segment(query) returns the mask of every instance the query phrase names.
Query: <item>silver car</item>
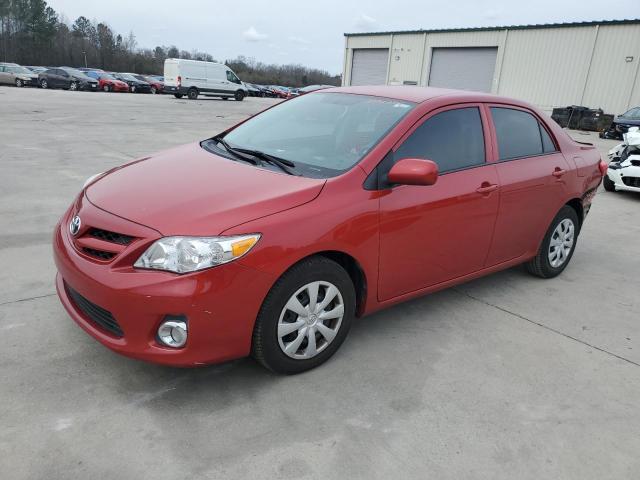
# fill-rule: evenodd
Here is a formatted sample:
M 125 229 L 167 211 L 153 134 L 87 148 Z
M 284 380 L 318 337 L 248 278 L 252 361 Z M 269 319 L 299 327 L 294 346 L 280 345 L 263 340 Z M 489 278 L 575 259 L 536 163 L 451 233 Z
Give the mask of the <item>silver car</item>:
M 38 75 L 25 67 L 14 64 L 0 63 L 0 84 L 7 84 L 14 85 L 17 87 L 29 86 L 38 86 Z

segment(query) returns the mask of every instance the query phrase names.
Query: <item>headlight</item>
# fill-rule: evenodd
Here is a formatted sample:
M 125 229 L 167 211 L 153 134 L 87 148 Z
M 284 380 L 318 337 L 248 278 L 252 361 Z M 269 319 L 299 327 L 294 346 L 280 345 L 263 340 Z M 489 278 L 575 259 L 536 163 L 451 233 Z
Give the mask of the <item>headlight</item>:
M 99 177 L 105 173 L 106 172 L 101 172 L 90 177 L 85 181 L 82 188 L 84 189 L 85 188 L 95 180 Z
M 178 273 L 186 273 L 208 268 L 230 262 L 243 256 L 257 243 L 261 236 L 260 233 L 240 236 L 226 237 L 168 237 L 158 240 L 146 250 L 144 254 L 135 262 L 134 267 L 162 270 Z

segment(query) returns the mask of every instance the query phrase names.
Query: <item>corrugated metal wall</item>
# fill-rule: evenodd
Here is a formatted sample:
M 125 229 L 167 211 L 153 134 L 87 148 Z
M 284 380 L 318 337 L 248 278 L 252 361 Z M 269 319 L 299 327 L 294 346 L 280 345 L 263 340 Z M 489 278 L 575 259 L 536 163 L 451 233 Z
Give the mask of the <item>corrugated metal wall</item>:
M 578 104 L 604 109 L 608 113 L 622 113 L 631 106 L 640 105 L 640 24 L 622 25 L 597 25 L 556 28 L 523 29 L 459 32 L 403 33 L 346 37 L 343 85 L 350 85 L 351 59 L 355 48 L 390 48 L 387 84 L 414 83 L 426 85 L 429 77 L 432 49 L 436 47 L 498 47 L 492 92 L 526 100 L 546 110 L 559 106 Z

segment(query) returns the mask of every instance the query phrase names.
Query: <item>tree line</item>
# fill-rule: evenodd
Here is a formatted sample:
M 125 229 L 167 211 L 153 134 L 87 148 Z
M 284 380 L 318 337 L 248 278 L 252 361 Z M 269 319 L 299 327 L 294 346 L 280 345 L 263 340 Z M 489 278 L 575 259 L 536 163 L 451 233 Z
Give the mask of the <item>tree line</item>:
M 175 46 L 157 46 L 153 48 L 139 48 L 133 31 L 124 36 L 116 32 L 105 22 L 96 22 L 81 16 L 71 23 L 49 6 L 45 0 L 0 0 L 0 59 L 4 62 L 13 62 L 23 65 L 94 67 L 110 71 L 133 72 L 147 74 L 162 74 L 165 58 L 180 58 L 207 61 L 216 61 L 213 56 L 206 52 L 181 50 Z M 225 61 L 244 81 L 262 84 L 276 84 L 297 87 L 313 84 L 340 85 L 340 76 L 334 76 L 325 71 L 297 65 L 283 65 L 267 64 L 241 56 L 235 59 Z

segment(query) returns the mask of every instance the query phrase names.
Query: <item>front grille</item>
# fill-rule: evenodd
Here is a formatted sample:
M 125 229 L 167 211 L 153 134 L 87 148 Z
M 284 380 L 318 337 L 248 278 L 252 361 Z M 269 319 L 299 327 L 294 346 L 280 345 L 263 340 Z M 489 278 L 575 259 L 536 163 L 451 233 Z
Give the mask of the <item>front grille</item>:
M 100 229 L 96 228 L 91 228 L 87 234 L 91 236 L 108 242 L 115 243 L 121 245 L 129 245 L 134 239 L 134 237 L 118 233 Z
M 640 177 L 622 177 L 622 180 L 624 184 L 630 187 L 640 188 Z
M 82 250 L 84 253 L 95 258 L 97 258 L 103 260 L 111 260 L 115 255 L 115 253 L 111 252 L 103 251 L 85 247 L 83 247 Z
M 116 320 L 110 312 L 86 299 L 68 285 L 65 284 L 66 289 L 69 296 L 77 308 L 89 319 L 102 329 L 119 338 L 125 335 Z

